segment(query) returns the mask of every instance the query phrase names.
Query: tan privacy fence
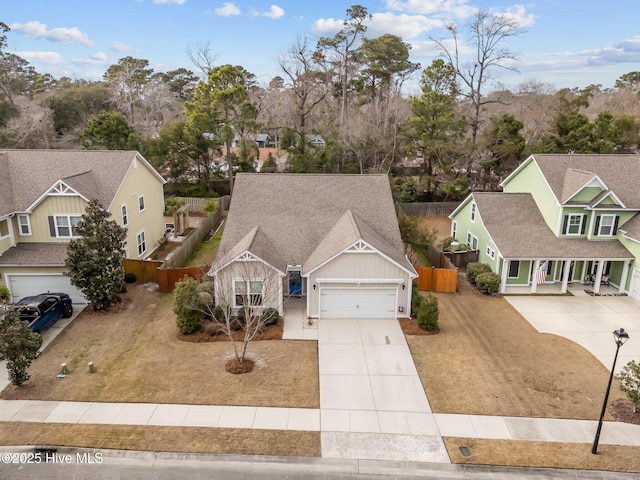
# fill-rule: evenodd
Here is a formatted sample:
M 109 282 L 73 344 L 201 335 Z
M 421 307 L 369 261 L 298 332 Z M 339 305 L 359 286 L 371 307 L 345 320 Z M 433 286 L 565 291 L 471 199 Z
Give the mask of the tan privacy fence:
M 418 289 L 422 291 L 429 291 L 445 293 L 452 293 L 456 292 L 457 284 L 457 278 L 458 270 L 454 269 L 427 267 L 415 267 L 419 277 L 415 280 L 418 285 Z

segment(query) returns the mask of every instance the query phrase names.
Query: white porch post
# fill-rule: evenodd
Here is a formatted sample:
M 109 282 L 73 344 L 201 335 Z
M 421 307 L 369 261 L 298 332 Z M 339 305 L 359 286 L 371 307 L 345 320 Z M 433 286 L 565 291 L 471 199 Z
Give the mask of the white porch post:
M 509 267 L 509 260 L 507 259 L 503 259 L 502 269 L 501 274 L 501 280 L 500 293 L 504 294 L 505 292 L 506 294 L 506 284 Z
M 620 282 L 619 287 L 619 293 L 624 293 L 626 289 L 626 283 L 629 269 L 630 261 L 631 260 L 625 260 L 623 266 L 623 268 Z
M 537 272 L 540 266 L 540 261 L 538 258 L 534 263 L 534 267 L 530 275 L 531 275 L 531 293 L 534 294 L 537 292 Z
M 604 262 L 603 258 L 598 260 L 598 265 L 596 271 L 596 276 L 594 282 L 594 293 L 598 294 L 600 289 L 603 270 L 604 268 Z
M 563 276 L 561 288 L 561 293 L 566 293 L 569 280 L 569 275 L 571 264 L 571 260 L 565 260 L 564 263 L 563 273 L 562 274 Z

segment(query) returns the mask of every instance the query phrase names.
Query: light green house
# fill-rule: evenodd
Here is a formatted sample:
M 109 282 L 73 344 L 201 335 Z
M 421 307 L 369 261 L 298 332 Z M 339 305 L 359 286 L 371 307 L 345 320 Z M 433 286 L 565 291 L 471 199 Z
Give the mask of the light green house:
M 640 196 L 638 192 L 640 181 L 640 155 L 579 155 L 533 154 L 502 182 L 503 193 L 474 193 L 468 196 L 450 216 L 452 220 L 452 236 L 461 243 L 466 243 L 478 252 L 480 262 L 489 264 L 494 271 L 501 275 L 501 292 L 505 293 L 510 286 L 528 287 L 532 294 L 540 283 L 556 284 L 563 294 L 570 283 L 592 284 L 594 293 L 599 293 L 603 284 L 614 285 L 621 294 L 626 293 L 640 300 L 640 214 Z
M 165 231 L 163 188 L 164 180 L 137 151 L 61 150 L 0 150 L 0 266 L 0 283 L 9 289 L 13 302 L 25 296 L 49 291 L 69 293 L 75 303 L 85 302 L 82 293 L 70 284 L 69 278 L 64 275 L 67 245 L 70 240 L 77 237 L 75 229 L 90 199 L 95 198 L 112 214 L 111 218 L 127 229 L 125 253 L 128 258 L 142 259 L 147 258 L 164 239 Z

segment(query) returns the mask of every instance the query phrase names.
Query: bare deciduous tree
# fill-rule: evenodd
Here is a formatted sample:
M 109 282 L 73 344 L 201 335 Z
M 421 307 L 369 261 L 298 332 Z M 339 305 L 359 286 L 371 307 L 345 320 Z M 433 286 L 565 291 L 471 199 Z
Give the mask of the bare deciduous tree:
M 198 42 L 188 47 L 186 51 L 188 57 L 192 64 L 200 71 L 203 78 L 207 77 L 209 73 L 214 67 L 216 61 L 219 57 L 218 53 L 213 52 L 210 41 Z
M 277 319 L 281 308 L 281 297 L 282 279 L 279 273 L 270 266 L 249 254 L 245 255 L 214 275 L 213 291 L 205 293 L 202 304 L 206 310 L 205 315 L 213 320 L 206 328 L 216 330 L 228 336 L 233 349 L 234 358 L 226 368 L 233 373 L 243 373 L 251 369 L 252 364 L 246 357 L 247 347 L 265 327 Z
M 465 87 L 460 93 L 471 102 L 472 113 L 470 117 L 470 123 L 472 134 L 472 141 L 475 145 L 481 119 L 481 110 L 484 105 L 500 101 L 484 97 L 484 89 L 487 83 L 496 82 L 492 72 L 497 68 L 514 71 L 518 71 L 516 63 L 517 57 L 515 52 L 503 46 L 509 38 L 520 36 L 525 31 L 519 24 L 517 19 L 512 16 L 504 14 L 496 14 L 485 11 L 479 11 L 468 25 L 468 43 L 474 50 L 473 56 L 467 59 L 461 50 L 460 40 L 458 34 L 458 26 L 450 23 L 447 28 L 451 35 L 453 42 L 453 47 L 448 47 L 444 40 L 432 39 L 437 45 L 445 59 L 454 66 L 457 76 Z

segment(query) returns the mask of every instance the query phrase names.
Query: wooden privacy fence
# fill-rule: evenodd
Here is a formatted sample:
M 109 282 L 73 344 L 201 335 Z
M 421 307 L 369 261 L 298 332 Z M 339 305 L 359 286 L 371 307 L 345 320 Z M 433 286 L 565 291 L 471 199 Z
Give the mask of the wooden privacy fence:
M 207 201 L 211 200 L 215 200 L 218 204 L 218 210 L 223 212 L 228 210 L 230 200 L 230 196 L 228 195 L 218 198 L 208 198 L 186 197 L 175 197 L 179 200 L 182 200 L 187 207 L 190 213 L 197 212 L 204 212 L 204 207 Z
M 419 291 L 429 291 L 445 293 L 455 293 L 457 288 L 457 279 L 458 269 L 451 269 L 428 267 L 415 267 L 416 270 L 419 276 L 415 281 L 417 282 Z
M 179 268 L 185 265 L 190 257 L 206 236 L 216 225 L 221 215 L 220 210 L 215 213 L 205 218 L 200 226 L 193 231 L 181 244 L 179 248 L 172 252 L 165 262 L 162 268 Z
M 175 287 L 175 284 L 186 277 L 191 277 L 200 282 L 210 269 L 210 265 L 204 265 L 206 266 L 183 268 L 162 269 L 162 268 L 158 269 L 158 279 L 159 291 L 162 293 L 171 293 Z
M 158 283 L 158 269 L 162 263 L 161 261 L 145 260 L 125 259 L 124 264 L 125 274 L 132 273 L 136 276 L 136 280 L 142 283 L 153 282 Z

